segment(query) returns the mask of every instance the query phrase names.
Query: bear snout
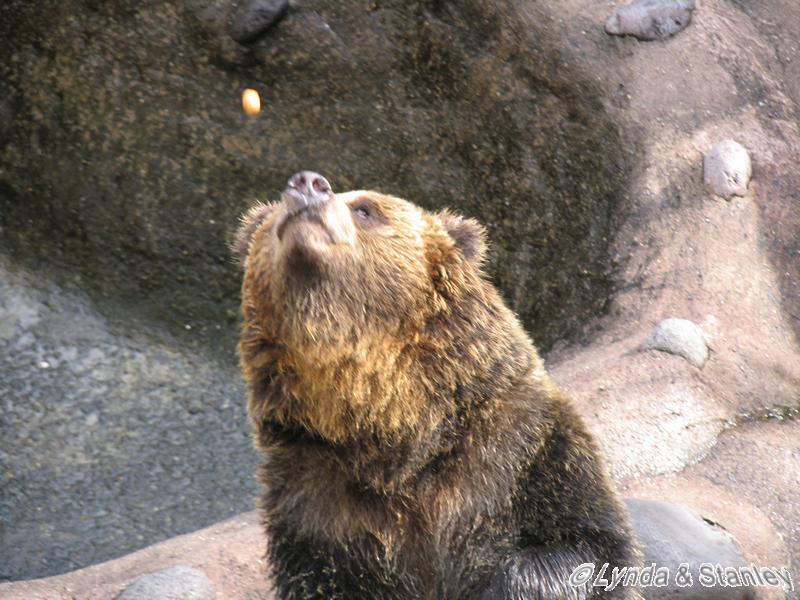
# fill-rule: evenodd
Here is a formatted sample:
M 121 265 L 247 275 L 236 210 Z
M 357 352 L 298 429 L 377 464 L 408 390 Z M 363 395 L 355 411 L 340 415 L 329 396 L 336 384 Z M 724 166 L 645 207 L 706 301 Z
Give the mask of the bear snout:
M 290 178 L 282 197 L 285 208 L 284 218 L 278 221 L 276 229 L 277 238 L 282 242 L 287 228 L 297 225 L 308 231 L 306 225 L 315 224 L 323 228 L 330 238 L 330 243 L 352 245 L 355 239 L 355 229 L 348 206 L 336 197 L 329 182 L 324 176 L 312 171 L 300 171 Z M 305 234 L 299 235 L 298 240 L 306 240 Z
M 324 203 L 333 198 L 333 194 L 331 186 L 325 177 L 313 171 L 301 171 L 292 176 L 289 180 L 284 194 L 287 205 L 290 212 L 296 212 L 308 207 Z

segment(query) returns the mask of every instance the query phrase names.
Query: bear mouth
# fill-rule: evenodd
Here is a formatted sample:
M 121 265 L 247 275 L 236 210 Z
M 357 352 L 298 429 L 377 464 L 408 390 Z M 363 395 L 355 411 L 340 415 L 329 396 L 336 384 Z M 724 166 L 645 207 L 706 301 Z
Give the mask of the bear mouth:
M 288 227 L 301 223 L 312 223 L 324 230 L 329 242 L 333 243 L 330 233 L 327 228 L 324 221 L 316 211 L 312 211 L 308 206 L 288 214 L 277 227 L 276 234 L 279 241 L 283 241 Z

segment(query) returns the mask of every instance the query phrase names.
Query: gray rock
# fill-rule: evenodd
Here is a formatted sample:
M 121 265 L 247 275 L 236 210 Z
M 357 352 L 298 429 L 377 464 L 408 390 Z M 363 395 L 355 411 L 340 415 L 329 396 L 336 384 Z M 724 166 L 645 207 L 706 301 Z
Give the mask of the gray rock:
M 289 6 L 288 0 L 251 0 L 246 2 L 234 13 L 230 31 L 231 38 L 242 44 L 248 44 L 256 41 L 274 24 L 283 17 Z
M 16 269 L 0 251 L 0 465 L 0 518 L 0 562 L 3 578 L 26 579 L 67 571 L 131 552 L 151 543 L 197 529 L 251 508 L 259 487 L 253 475 L 257 461 L 243 404 L 244 392 L 237 372 L 199 353 L 191 352 L 147 327 L 110 327 L 80 290 L 55 286 L 47 274 Z
M 704 180 L 707 187 L 716 194 L 729 200 L 733 196 L 743 196 L 747 194 L 748 185 L 752 175 L 752 167 L 750 157 L 746 149 L 738 143 L 732 140 L 724 140 L 715 145 L 704 157 Z
M 117 600 L 212 600 L 217 597 L 214 585 L 202 571 L 191 567 L 179 565 L 140 577 L 125 590 L 117 596 Z
M 736 588 L 716 586 L 706 587 L 699 580 L 701 564 L 710 564 L 736 568 L 748 566 L 734 538 L 722 527 L 693 513 L 683 506 L 656 501 L 626 499 L 626 503 L 633 525 L 642 547 L 645 567 L 655 562 L 656 567 L 666 567 L 670 575 L 667 587 L 644 587 L 645 599 L 652 600 L 680 599 L 685 600 L 743 600 L 755 597 L 751 587 Z M 681 565 L 687 565 L 692 578 L 692 585 L 678 587 L 675 583 L 675 577 Z
M 617 35 L 632 35 L 641 40 L 660 40 L 673 36 L 689 25 L 695 5 L 694 0 L 636 0 L 630 4 L 615 9 L 608 18 L 605 25 L 605 31 L 610 34 Z
M 681 356 L 698 368 L 702 368 L 707 360 L 709 355 L 707 336 L 699 326 L 688 320 L 676 318 L 669 318 L 660 322 L 641 348 L 646 349 L 655 349 Z

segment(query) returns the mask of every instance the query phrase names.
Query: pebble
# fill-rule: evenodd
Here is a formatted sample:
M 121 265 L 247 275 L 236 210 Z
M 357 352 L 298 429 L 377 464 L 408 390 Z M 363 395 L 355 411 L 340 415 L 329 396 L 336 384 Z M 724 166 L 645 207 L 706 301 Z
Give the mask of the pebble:
M 636 0 L 630 4 L 615 9 L 608 18 L 605 24 L 605 32 L 614 35 L 632 35 L 641 40 L 649 41 L 666 39 L 676 34 L 689 25 L 695 5 L 694 0 Z
M 749 153 L 742 145 L 732 140 L 724 140 L 715 145 L 704 157 L 704 180 L 707 187 L 716 194 L 729 200 L 732 196 L 746 196 L 749 182 L 752 176 L 752 167 Z
M 216 598 L 216 591 L 213 584 L 201 570 L 187 566 L 179 565 L 142 576 L 135 581 L 117 597 L 117 600 L 212 600 Z
M 667 318 L 658 324 L 642 348 L 659 350 L 680 356 L 698 368 L 702 368 L 707 360 L 709 355 L 707 336 L 699 326 L 691 321 L 677 318 Z
M 288 0 L 251 0 L 242 4 L 240 9 L 234 13 L 230 30 L 231 37 L 237 42 L 243 44 L 249 44 L 258 40 L 269 28 L 283 17 L 289 6 Z

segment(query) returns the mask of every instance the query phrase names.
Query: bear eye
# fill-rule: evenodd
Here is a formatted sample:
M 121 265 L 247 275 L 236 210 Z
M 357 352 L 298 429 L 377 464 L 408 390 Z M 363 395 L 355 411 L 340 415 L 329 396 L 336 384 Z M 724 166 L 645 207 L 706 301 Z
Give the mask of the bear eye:
M 368 219 L 372 215 L 372 211 L 370 207 L 365 203 L 360 203 L 352 207 L 353 212 L 357 215 L 363 219 Z
M 382 213 L 380 207 L 368 198 L 357 198 L 350 206 L 353 216 L 354 222 L 360 227 L 366 229 L 373 229 L 382 226 L 388 225 L 388 219 Z

